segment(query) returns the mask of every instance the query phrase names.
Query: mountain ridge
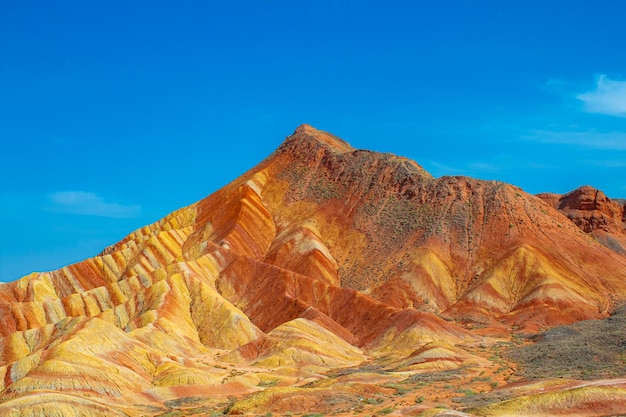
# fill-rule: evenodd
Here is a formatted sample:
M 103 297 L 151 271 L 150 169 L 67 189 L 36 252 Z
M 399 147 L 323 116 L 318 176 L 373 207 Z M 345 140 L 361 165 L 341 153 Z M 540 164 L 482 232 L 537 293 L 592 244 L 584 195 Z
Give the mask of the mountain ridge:
M 297 408 L 286 396 L 318 397 L 306 384 L 330 384 L 349 393 L 346 408 L 359 394 L 329 377 L 336 368 L 378 369 L 377 377 L 357 371 L 348 386 L 363 377 L 369 390 L 380 392 L 374 385 L 394 380 L 393 369 L 403 369 L 418 374 L 466 369 L 465 377 L 478 378 L 481 367 L 503 383 L 512 376 L 476 347 L 515 334 L 534 334 L 543 329 L 583 320 L 606 318 L 618 302 L 626 299 L 626 258 L 606 244 L 607 235 L 620 243 L 619 203 L 604 197 L 598 214 L 598 193 L 590 207 L 586 188 L 578 194 L 533 196 L 512 185 L 463 177 L 433 177 L 418 164 L 403 157 L 354 149 L 346 141 L 303 124 L 261 163 L 216 192 L 128 235 L 96 256 L 54 271 L 33 274 L 0 287 L 1 392 L 0 415 L 11 415 L 11 409 L 36 410 L 37 394 L 56 395 L 50 409 L 62 414 L 102 415 L 102 403 L 129 415 L 156 415 L 173 409 L 173 404 L 199 404 L 207 410 L 274 410 L 268 398 L 278 398 Z M 231 395 L 242 402 L 220 406 Z M 585 234 L 586 223 L 596 228 Z

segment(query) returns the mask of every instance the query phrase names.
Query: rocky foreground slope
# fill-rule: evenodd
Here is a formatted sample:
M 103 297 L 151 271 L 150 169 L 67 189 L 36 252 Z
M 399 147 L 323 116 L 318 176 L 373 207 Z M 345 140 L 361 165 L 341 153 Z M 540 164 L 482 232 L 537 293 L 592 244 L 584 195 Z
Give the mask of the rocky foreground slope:
M 540 199 L 508 184 L 461 177 L 434 178 L 413 161 L 392 155 L 360 150 L 333 136 L 304 124 L 262 163 L 216 193 L 135 232 L 97 256 L 52 272 L 36 273 L 0 287 L 0 416 L 132 416 L 288 413 L 377 414 L 446 414 L 445 408 L 463 409 L 470 415 L 544 415 L 573 412 L 583 415 L 610 415 L 626 409 L 626 381 L 616 375 L 591 382 L 577 379 L 521 380 L 523 364 L 506 352 L 534 343 L 538 332 L 586 319 L 607 320 L 626 295 L 624 204 L 597 192 L 591 205 L 587 187 L 563 196 L 542 194 Z

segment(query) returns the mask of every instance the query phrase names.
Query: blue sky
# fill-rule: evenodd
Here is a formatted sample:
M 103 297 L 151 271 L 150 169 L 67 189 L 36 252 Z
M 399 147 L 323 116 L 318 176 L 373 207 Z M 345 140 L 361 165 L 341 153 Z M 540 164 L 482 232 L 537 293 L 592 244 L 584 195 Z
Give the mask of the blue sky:
M 9 281 L 33 271 L 52 270 L 93 255 L 142 226 L 210 194 L 262 160 L 303 122 L 340 136 L 358 148 L 394 153 L 412 158 L 436 176 L 463 175 L 510 182 L 532 193 L 547 191 L 565 193 L 585 183 L 601 189 L 613 198 L 626 197 L 626 59 L 624 52 L 626 3 L 619 1 L 388 1 L 243 1 L 233 2 L 89 1 L 4 1 L 0 2 L 0 212 L 0 280 Z

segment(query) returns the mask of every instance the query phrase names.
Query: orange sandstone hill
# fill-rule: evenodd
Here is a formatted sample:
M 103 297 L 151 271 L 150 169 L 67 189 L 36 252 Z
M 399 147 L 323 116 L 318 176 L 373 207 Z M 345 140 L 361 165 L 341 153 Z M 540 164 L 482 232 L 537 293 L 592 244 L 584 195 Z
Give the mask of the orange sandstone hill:
M 564 195 L 544 193 L 537 196 L 564 214 L 585 232 L 610 249 L 622 255 L 626 255 L 626 200 L 611 200 L 601 191 L 588 186 L 584 186 Z
M 355 149 L 335 136 L 303 125 L 262 163 L 212 195 L 135 232 L 91 259 L 51 272 L 35 273 L 0 287 L 0 416 L 131 416 L 295 413 L 447 415 L 444 407 L 464 410 L 460 415 L 546 415 L 576 411 L 580 415 L 607 415 L 626 408 L 626 380 L 602 377 L 591 384 L 577 380 L 543 382 L 550 389 L 524 383 L 515 372 L 524 365 L 505 355 L 508 348 L 535 343 L 540 332 L 579 321 L 608 318 L 626 297 L 625 204 L 585 187 L 568 194 L 532 196 L 512 185 L 463 177 L 435 178 L 407 158 Z M 483 404 L 462 400 L 480 394 Z

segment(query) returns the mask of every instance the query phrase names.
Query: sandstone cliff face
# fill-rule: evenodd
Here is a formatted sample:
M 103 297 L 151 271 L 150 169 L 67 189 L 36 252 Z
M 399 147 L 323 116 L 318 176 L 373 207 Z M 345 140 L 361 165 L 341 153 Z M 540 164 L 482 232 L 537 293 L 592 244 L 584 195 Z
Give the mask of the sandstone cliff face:
M 601 191 L 588 186 L 584 186 L 564 195 L 550 194 L 542 194 L 538 196 L 565 215 L 583 231 L 593 237 L 599 242 L 608 248 L 622 255 L 626 255 L 626 200 L 611 200 Z
M 264 391 L 267 386 L 309 384 L 330 370 L 374 362 L 381 369 L 425 372 L 429 369 L 455 369 L 484 360 L 454 345 L 473 343 L 482 335 L 498 335 L 515 328 L 523 332 L 607 315 L 615 301 L 626 298 L 626 261 L 583 232 L 556 210 L 576 210 L 577 222 L 596 231 L 616 223 L 625 208 L 603 197 L 566 196 L 549 204 L 510 185 L 461 177 L 434 178 L 413 161 L 392 155 L 357 150 L 332 135 L 303 125 L 262 163 L 212 195 L 135 232 L 97 256 L 56 271 L 33 274 L 0 287 L 0 389 L 0 415 L 155 415 L 185 404 L 213 408 L 233 397 Z M 260 411 L 260 403 L 250 400 L 227 409 Z M 285 392 L 278 390 L 262 401 L 284 401 Z M 345 395 L 357 396 L 351 387 Z

